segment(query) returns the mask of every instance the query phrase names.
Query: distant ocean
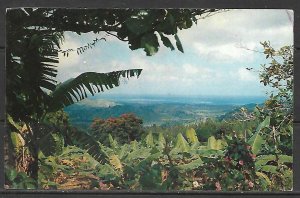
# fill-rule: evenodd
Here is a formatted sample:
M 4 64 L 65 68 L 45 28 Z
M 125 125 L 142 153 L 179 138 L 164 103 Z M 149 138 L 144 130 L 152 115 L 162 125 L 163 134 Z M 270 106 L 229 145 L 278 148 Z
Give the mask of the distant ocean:
M 167 103 L 188 104 L 199 104 L 220 105 L 243 105 L 252 103 L 259 104 L 263 103 L 267 98 L 262 96 L 185 96 L 163 95 L 115 95 L 111 94 L 103 95 L 100 94 L 89 99 L 94 100 L 100 99 L 107 100 L 118 103 L 123 103 L 154 104 L 163 104 Z

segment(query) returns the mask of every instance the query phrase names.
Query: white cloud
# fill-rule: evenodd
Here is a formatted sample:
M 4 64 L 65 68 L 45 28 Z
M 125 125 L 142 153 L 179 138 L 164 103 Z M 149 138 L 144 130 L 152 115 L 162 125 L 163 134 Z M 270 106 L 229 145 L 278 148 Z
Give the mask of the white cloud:
M 239 68 L 237 72 L 237 77 L 238 75 L 239 80 L 244 81 L 258 81 L 258 79 L 256 75 L 252 72 L 244 68 Z
M 214 62 L 239 62 L 252 61 L 254 58 L 254 52 L 240 48 L 239 46 L 233 43 L 218 45 L 214 45 L 214 46 L 201 43 L 202 42 L 197 42 L 192 46 L 194 46 L 198 53 L 200 57 L 204 57 L 206 60 Z
M 251 49 L 261 49 L 260 41 L 270 41 L 273 47 L 280 47 L 283 45 L 288 45 L 293 43 L 293 26 L 289 16 L 293 17 L 293 14 L 284 10 L 262 10 L 254 9 L 252 10 L 231 10 L 224 13 L 220 13 L 208 18 L 198 21 L 198 25 L 186 30 L 179 32 L 180 38 L 185 48 L 192 47 L 197 50 L 201 58 L 219 61 L 230 61 L 232 62 L 246 59 L 248 61 L 253 60 L 253 53 L 238 47 L 241 45 Z
M 194 82 L 200 82 L 207 83 L 217 74 L 211 69 L 200 65 L 188 64 L 188 63 L 181 65 L 174 65 L 166 63 L 164 64 L 158 64 L 142 57 L 135 57 L 131 59 L 130 65 L 138 65 L 138 68 L 142 68 L 143 70 L 141 78 L 141 83 L 145 82 L 154 84 L 159 82 L 160 83 L 166 83 L 181 86 L 180 84 L 193 81 Z

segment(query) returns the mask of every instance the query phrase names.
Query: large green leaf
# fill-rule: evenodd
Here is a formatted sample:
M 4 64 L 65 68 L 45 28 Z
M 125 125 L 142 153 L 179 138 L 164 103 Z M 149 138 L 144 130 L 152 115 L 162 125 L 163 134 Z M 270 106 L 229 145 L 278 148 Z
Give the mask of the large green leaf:
M 139 182 L 142 187 L 143 190 L 148 190 L 159 189 L 161 188 L 162 180 L 161 174 L 162 170 L 162 166 L 158 164 L 154 164 L 150 169 L 146 171 L 142 174 L 141 175 L 139 179 Z
M 188 143 L 181 133 L 178 133 L 176 140 L 175 147 L 173 148 L 177 151 L 182 152 L 189 152 L 190 148 L 190 147 Z
M 123 170 L 123 166 L 118 156 L 119 155 L 113 155 L 109 157 L 110 164 L 116 169 L 119 170 L 123 171 L 121 170 Z
M 18 123 L 14 122 L 13 118 L 8 114 L 7 115 L 7 119 L 8 123 L 15 127 L 18 131 L 21 131 L 22 129 L 22 125 L 21 127 Z
M 25 141 L 19 133 L 15 132 L 11 132 L 10 134 L 13 146 L 16 153 L 19 153 L 25 145 Z
M 266 165 L 261 167 L 261 171 L 263 171 L 269 173 L 273 173 L 274 174 L 278 173 L 277 168 L 277 166 L 270 165 Z
M 271 185 L 272 183 L 268 176 L 264 173 L 260 172 L 256 172 L 256 175 L 264 180 L 267 184 L 267 185 Z
M 276 155 L 261 155 L 257 157 L 255 161 L 255 166 L 259 169 L 260 169 L 264 166 L 268 164 L 268 162 L 275 161 L 277 160 Z M 278 155 L 278 163 L 281 164 L 287 163 L 291 163 L 293 162 L 293 158 L 292 156 L 284 155 Z
M 265 120 L 261 123 L 259 125 L 257 129 L 256 130 L 256 131 L 260 131 L 264 128 L 269 127 L 270 123 L 270 116 L 266 116 Z
M 193 170 L 198 168 L 203 165 L 204 162 L 200 159 L 202 158 L 197 158 L 199 159 L 194 160 L 191 162 L 186 164 L 180 165 L 179 165 L 176 167 L 180 170 L 178 171 L 184 172 Z
M 120 77 L 128 78 L 137 76 L 138 78 L 141 73 L 142 69 L 130 69 L 132 70 L 113 71 L 115 72 L 105 73 L 87 72 L 82 74 L 75 78 L 70 79 L 57 86 L 57 87 L 51 94 L 52 99 L 51 99 L 49 111 L 55 111 L 59 109 L 84 99 L 88 96 L 89 92 L 91 95 L 111 89 L 120 85 Z
M 208 138 L 207 148 L 210 149 L 216 150 L 220 150 L 224 148 L 225 147 L 227 143 L 223 140 L 219 139 L 218 140 L 213 136 L 212 136 Z
M 177 35 L 176 33 L 175 36 L 173 37 L 175 37 L 177 49 L 183 53 L 184 53 L 184 51 L 180 40 L 178 36 Z
M 165 148 L 166 144 L 166 141 L 164 137 L 163 133 L 159 133 L 158 140 L 158 144 L 161 148 Z
M 129 153 L 125 159 L 125 162 L 130 163 L 133 161 L 131 160 L 141 159 L 145 159 L 151 155 L 150 150 L 151 152 L 151 148 L 143 147 L 142 147 L 137 150 L 135 150 Z
M 219 158 L 224 156 L 224 152 L 221 150 L 216 150 L 204 148 L 202 148 L 198 150 L 197 149 L 195 153 L 200 155 L 201 157 L 212 158 Z
M 14 181 L 18 174 L 16 170 L 12 168 L 6 168 L 5 171 L 5 179 L 11 182 Z
M 265 141 L 261 135 L 261 130 L 267 127 L 269 127 L 270 123 L 270 116 L 267 116 L 263 122 L 259 124 L 259 125 L 256 130 L 255 134 L 248 140 L 248 144 L 250 144 L 251 145 L 253 154 L 255 154 L 257 155 L 260 151 L 262 147 L 262 146 L 265 142 Z
M 279 163 L 293 163 L 293 157 L 292 156 L 284 155 L 280 155 L 278 156 L 279 160 Z
M 153 136 L 151 131 L 149 134 L 148 132 L 148 134 L 145 138 L 145 142 L 148 147 L 150 147 L 154 146 L 154 141 Z
M 260 151 L 262 147 L 262 146 L 265 142 L 265 141 L 259 133 L 260 132 L 256 132 L 249 140 L 248 143 L 251 145 L 253 154 L 257 155 Z
M 196 131 L 192 128 L 188 129 L 186 132 L 186 136 L 190 144 L 191 142 L 192 144 L 195 143 L 199 142 L 198 138 L 196 134 Z
M 175 50 L 175 48 L 171 42 L 168 37 L 165 36 L 161 33 L 159 34 L 164 45 L 172 50 Z
M 116 170 L 115 170 L 113 166 L 107 163 L 103 165 L 99 165 L 97 171 L 98 169 L 98 175 L 99 177 L 104 179 L 111 180 L 115 179 L 115 178 L 120 176 L 121 172 Z
M 269 162 L 271 161 L 275 161 L 276 160 L 276 156 L 274 155 L 261 155 L 257 157 L 256 157 L 255 161 L 255 165 L 258 169 L 259 168 L 265 165 Z
M 108 135 L 109 139 L 110 146 L 114 149 L 116 149 L 118 146 L 118 142 L 114 139 L 113 138 L 111 134 Z

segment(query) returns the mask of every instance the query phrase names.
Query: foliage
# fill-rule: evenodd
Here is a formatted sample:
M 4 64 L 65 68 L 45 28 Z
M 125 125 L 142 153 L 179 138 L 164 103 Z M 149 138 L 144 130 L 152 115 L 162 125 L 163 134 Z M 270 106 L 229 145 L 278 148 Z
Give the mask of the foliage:
M 109 164 L 99 165 L 98 170 L 99 177 L 104 178 L 104 183 L 112 189 L 151 190 L 169 190 L 180 189 L 180 186 L 186 186 L 187 189 L 192 187 L 192 184 L 187 176 L 187 171 L 190 171 L 189 175 L 203 164 L 199 153 L 197 154 L 199 146 L 193 146 L 192 142 L 189 143 L 180 133 L 175 137 L 173 143 L 169 142 L 167 143 L 163 135 L 154 136 L 150 133 L 142 140 L 140 142 L 134 141 L 129 144 L 120 145 L 114 142 L 112 147 L 104 147 L 105 151 L 111 160 Z
M 262 43 L 268 64 L 262 65 L 260 76 L 261 83 L 272 88 L 269 98 L 264 105 L 256 106 L 252 112 L 241 108 L 241 114 L 246 119 L 234 120 L 229 114 L 222 117 L 232 119 L 219 121 L 208 119 L 202 123 L 186 126 L 178 126 L 167 128 L 153 127 L 147 128 L 154 131 L 143 135 L 142 120 L 131 114 L 124 114 L 119 118 L 97 119 L 92 123 L 90 131 L 79 130 L 69 125 L 68 116 L 60 109 L 95 94 L 120 85 L 120 78 L 139 77 L 141 70 L 135 69 L 103 73 L 87 72 L 59 84 L 56 80 L 59 52 L 67 56 L 75 50 L 62 50 L 61 45 L 64 40 L 64 32 L 71 31 L 78 34 L 90 32 L 99 33 L 106 33 L 128 43 L 130 50 L 143 49 L 148 57 L 157 53 L 161 43 L 171 50 L 177 49 L 183 53 L 184 49 L 177 32 L 186 29 L 197 23 L 197 17 L 206 13 L 217 12 L 213 9 L 116 9 L 110 10 L 102 9 L 88 10 L 23 8 L 23 9 L 8 9 L 6 26 L 7 32 L 6 64 L 7 72 L 7 117 L 11 143 L 16 155 L 16 167 L 5 169 L 5 182 L 9 187 L 31 189 L 39 187 L 45 189 L 99 189 L 162 190 L 215 190 L 219 191 L 238 190 L 288 190 L 292 188 L 292 171 L 293 75 L 293 46 L 286 46 L 276 50 L 267 42 Z M 90 44 L 76 49 L 78 55 L 93 47 L 98 40 L 106 40 L 101 38 Z
M 255 163 L 257 172 L 256 173 L 261 179 L 263 185 L 267 188 L 274 191 L 283 190 L 289 190 L 292 188 L 293 174 L 292 167 L 292 163 L 293 161 L 292 156 L 284 155 L 261 155 L 256 158 L 256 162 Z
M 11 145 L 12 151 L 11 155 L 8 157 L 12 157 L 14 161 L 14 166 L 17 172 L 24 172 L 28 171 L 28 167 L 27 166 L 31 161 L 30 151 L 26 144 L 27 137 L 28 133 L 27 126 L 23 123 L 18 123 L 14 122 L 14 121 L 10 115 L 8 115 L 8 121 L 7 126 L 10 131 L 10 137 L 6 140 L 8 140 L 10 145 Z
M 178 135 L 173 142 L 165 143 L 165 139 L 161 134 L 157 138 L 151 134 L 140 142 L 134 141 L 129 144 L 125 144 L 121 145 L 111 138 L 111 147 L 103 147 L 109 159 L 109 163 L 103 164 L 99 164 L 96 171 L 98 176 L 103 179 L 103 183 L 107 189 L 155 190 L 172 190 L 181 189 L 190 190 L 194 189 L 203 190 L 267 190 L 268 185 L 264 188 L 259 183 L 265 181 L 257 175 L 265 174 L 262 172 L 257 172 L 255 160 L 255 156 L 251 150 L 251 146 L 240 139 L 234 138 L 228 141 L 229 146 L 222 150 L 211 150 L 209 147 L 198 144 L 197 146 L 187 141 L 182 135 Z M 179 146 L 181 142 L 186 146 Z
M 196 131 L 192 128 L 188 128 L 190 129 L 187 129 L 185 134 L 187 138 L 190 143 L 199 143 L 198 136 L 197 138 Z
M 90 32 L 98 33 L 102 31 L 123 41 L 127 41 L 131 50 L 142 48 L 149 55 L 154 55 L 159 49 L 158 34 L 166 47 L 174 49 L 173 45 L 168 36 L 173 36 L 176 41 L 177 49 L 183 52 L 183 47 L 177 35 L 178 30 L 189 28 L 198 21 L 196 17 L 206 13 L 215 12 L 215 9 L 182 9 L 178 10 L 164 9 L 135 10 L 131 9 L 113 9 L 109 10 L 101 9 L 90 10 L 43 8 L 17 8 L 8 10 L 6 14 L 6 33 L 7 37 L 6 56 L 6 68 L 7 102 L 6 106 L 7 112 L 15 121 L 25 122 L 28 132 L 26 140 L 31 156 L 30 169 L 27 173 L 37 180 L 38 159 L 40 128 L 39 124 L 42 123 L 47 113 L 56 111 L 67 105 L 72 104 L 87 97 L 87 92 L 93 95 L 99 92 L 118 86 L 121 77 L 140 76 L 141 70 L 131 70 L 117 71 L 104 74 L 102 73 L 86 72 L 73 79 L 70 79 L 59 85 L 55 78 L 57 76 L 58 54 L 62 53 L 67 56 L 72 51 L 60 49 L 64 38 L 64 32 L 71 31 L 78 34 Z M 91 48 L 97 40 L 104 40 L 106 39 L 97 39 L 94 43 L 77 49 L 77 54 L 83 53 L 86 49 Z M 52 139 L 56 139 L 52 133 Z
M 64 138 L 62 134 L 57 132 L 51 132 L 53 133 L 49 133 L 45 136 L 39 141 L 39 147 L 41 152 L 46 156 L 53 155 L 57 155 L 61 154 L 65 145 L 64 140 Z
M 131 77 L 139 77 L 141 73 L 142 69 L 132 69 L 130 70 L 115 71 L 107 73 L 86 72 L 82 74 L 75 78 L 70 79 L 56 86 L 55 90 L 50 94 L 51 100 L 49 106 L 47 110 L 50 112 L 56 111 L 63 107 L 68 106 L 86 98 L 87 98 L 88 94 L 87 89 L 91 95 L 111 89 L 120 85 L 120 78 L 125 78 L 129 79 Z
M 226 160 L 230 161 L 229 162 L 233 160 L 234 161 L 239 163 L 233 164 L 236 166 L 241 169 L 245 169 L 248 171 L 252 172 L 252 175 L 255 168 L 254 162 L 255 156 L 256 155 L 252 153 L 253 149 L 251 146 L 242 140 L 235 137 L 233 137 L 232 140 L 228 141 L 228 145 L 226 154 L 225 155 Z
M 199 123 L 191 126 L 196 129 L 195 130 L 200 140 L 205 141 L 211 136 L 216 136 L 214 137 L 221 138 L 227 136 L 236 134 L 237 135 L 242 138 L 248 138 L 249 136 L 256 127 L 258 123 L 259 122 L 255 120 L 247 122 L 241 122 L 232 118 L 231 119 L 221 120 L 208 119 L 204 122 Z
M 256 115 L 260 120 L 267 116 L 270 116 L 270 125 L 269 129 L 267 133 L 271 133 L 272 135 L 267 135 L 268 138 L 266 138 L 267 142 L 270 146 L 269 148 L 265 148 L 266 152 L 273 153 L 281 153 L 291 155 L 292 153 L 292 137 L 293 131 L 292 127 L 293 117 L 293 52 L 293 46 L 285 46 L 277 50 L 271 47 L 269 42 L 262 43 L 264 50 L 264 54 L 266 54 L 266 58 L 270 61 L 268 65 L 262 65 L 262 70 L 260 76 L 261 81 L 265 86 L 269 86 L 273 88 L 270 98 L 266 101 L 263 108 L 257 108 Z
M 252 147 L 252 149 L 253 153 L 257 155 L 260 151 L 264 143 L 265 143 L 265 138 L 264 140 L 261 134 L 263 132 L 261 131 L 269 127 L 270 123 L 270 118 L 271 117 L 267 116 L 264 121 L 260 123 L 256 130 L 256 131 L 253 135 L 248 141 L 248 142 Z
M 93 158 L 85 151 L 74 146 L 69 146 L 64 148 L 61 154 L 59 155 L 50 156 L 46 157 L 41 154 L 40 157 L 39 182 L 39 186 L 44 189 L 93 189 L 99 187 L 99 178 L 95 176 L 94 172 L 94 168 L 97 166 L 98 162 Z
M 109 146 L 98 145 L 103 154 L 101 159 L 107 159 L 105 163 L 97 161 L 90 156 L 86 151 L 73 146 L 64 147 L 62 154 L 47 157 L 40 153 L 40 163 L 39 186 L 45 189 L 95 189 L 110 190 L 114 189 L 139 190 L 157 190 L 161 191 L 174 190 L 215 190 L 219 191 L 272 190 L 282 190 L 291 188 L 291 180 L 292 176 L 291 167 L 292 157 L 285 155 L 278 155 L 278 164 L 276 164 L 276 155 L 262 155 L 256 156 L 253 152 L 253 147 L 242 139 L 235 136 L 226 136 L 226 140 L 216 140 L 213 136 L 208 138 L 208 142 L 200 142 L 196 136 L 192 138 L 186 138 L 180 133 L 172 137 L 165 137 L 163 133 L 155 134 L 150 133 L 139 141 L 134 140 L 129 143 L 121 144 L 109 135 Z M 187 137 L 191 136 L 193 129 L 189 128 L 185 133 Z M 217 145 L 224 145 L 221 148 Z M 280 186 L 277 182 L 281 182 Z M 219 144 L 217 142 L 223 142 Z
M 109 144 L 108 137 L 110 133 L 118 142 L 123 143 L 128 143 L 131 141 L 135 140 L 139 140 L 142 135 L 144 132 L 142 126 L 142 120 L 133 114 L 127 113 L 129 114 L 124 114 L 117 118 L 111 118 L 104 120 L 99 118 L 95 118 L 90 127 L 90 132 L 93 137 L 103 144 L 107 145 Z
M 7 60 L 7 109 L 10 115 L 16 120 L 31 120 L 33 116 L 39 119 L 47 107 L 49 102 L 61 102 L 66 103 L 66 100 L 60 101 L 51 100 L 51 96 L 44 90 L 54 91 L 57 87 L 55 78 L 57 74 L 58 53 L 61 53 L 61 44 L 64 39 L 63 34 L 67 31 L 75 32 L 78 34 L 90 32 L 98 33 L 103 32 L 116 37 L 122 41 L 127 41 L 131 50 L 142 48 L 145 50 L 147 55 L 152 55 L 157 52 L 159 47 L 158 38 L 156 32 L 161 35 L 164 45 L 173 49 L 172 44 L 167 35 L 173 35 L 176 40 L 176 44 L 179 50 L 183 51 L 177 33 L 179 29 L 187 29 L 197 22 L 197 17 L 203 14 L 218 11 L 211 9 L 184 9 L 178 10 L 154 9 L 144 10 L 122 9 L 109 9 L 111 10 L 100 9 L 90 10 L 41 8 L 37 9 L 29 8 L 21 9 L 9 9 L 6 15 L 7 20 L 6 27 L 8 37 L 7 38 L 6 58 Z M 112 83 L 102 78 L 101 74 L 89 73 L 85 73 L 72 80 L 73 83 L 67 81 L 70 89 L 71 83 L 73 90 L 65 90 L 70 94 L 79 92 L 78 97 L 85 94 L 84 86 L 91 92 L 95 93 L 88 83 L 90 82 L 97 86 L 103 83 L 111 85 Z M 68 94 L 64 92 L 58 95 Z
M 50 125 L 52 125 L 60 127 L 66 127 L 70 126 L 69 117 L 69 115 L 62 109 L 61 109 L 54 112 L 50 112 L 45 115 L 44 122 Z
M 24 172 L 17 172 L 15 169 L 6 167 L 4 171 L 5 171 L 5 185 L 10 188 L 17 189 L 36 189 L 36 183 L 32 178 L 28 177 L 26 173 Z
M 261 65 L 261 70 L 259 71 L 260 81 L 265 86 L 269 86 L 271 90 L 268 98 L 263 106 L 257 106 L 251 114 L 245 114 L 245 118 L 257 119 L 260 123 L 250 139 L 249 139 L 248 143 L 252 145 L 252 152 L 257 155 L 255 162 L 256 166 L 256 175 L 260 178 L 262 187 L 272 190 L 290 190 L 292 187 L 292 164 L 293 162 L 292 157 L 293 111 L 293 46 L 285 46 L 277 50 L 273 48 L 269 42 L 262 42 L 264 53 L 269 63 Z M 252 68 L 247 69 L 252 70 Z
M 208 138 L 207 148 L 208 147 L 210 149 L 216 150 L 220 150 L 224 148 L 227 144 L 226 142 L 220 139 L 217 140 L 214 136 L 212 136 Z

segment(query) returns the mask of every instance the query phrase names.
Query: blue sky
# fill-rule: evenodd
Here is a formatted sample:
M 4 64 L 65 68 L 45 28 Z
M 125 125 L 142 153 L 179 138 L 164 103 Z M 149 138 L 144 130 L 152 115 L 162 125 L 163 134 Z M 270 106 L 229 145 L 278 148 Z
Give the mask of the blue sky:
M 142 68 L 143 71 L 139 79 L 131 79 L 128 81 L 123 81 L 121 86 L 105 92 L 108 94 L 160 94 L 183 95 L 208 95 L 231 96 L 237 95 L 246 96 L 264 96 L 267 89 L 259 83 L 258 74 L 244 69 L 247 67 L 259 68 L 261 64 L 267 63 L 263 54 L 247 50 L 245 48 L 262 51 L 259 41 L 270 41 L 273 47 L 279 47 L 293 44 L 293 12 L 285 10 L 231 10 L 199 21 L 198 24 L 187 30 L 180 31 L 178 35 L 183 45 L 184 53 L 179 52 L 178 50 L 172 51 L 161 45 L 158 53 L 150 57 L 145 55 L 145 51 L 141 50 L 130 51 L 127 43 L 120 41 L 113 37 L 109 36 L 104 33 L 96 34 L 91 33 L 80 35 L 69 32 L 65 33 L 65 41 L 62 47 L 63 49 L 76 48 L 91 42 L 96 38 L 106 37 L 107 41 L 101 41 L 97 43 L 95 48 L 86 51 L 80 55 L 75 52 L 66 57 L 60 54 L 60 60 L 57 79 L 61 82 L 87 71 L 106 72 L 117 70 L 136 68 Z

